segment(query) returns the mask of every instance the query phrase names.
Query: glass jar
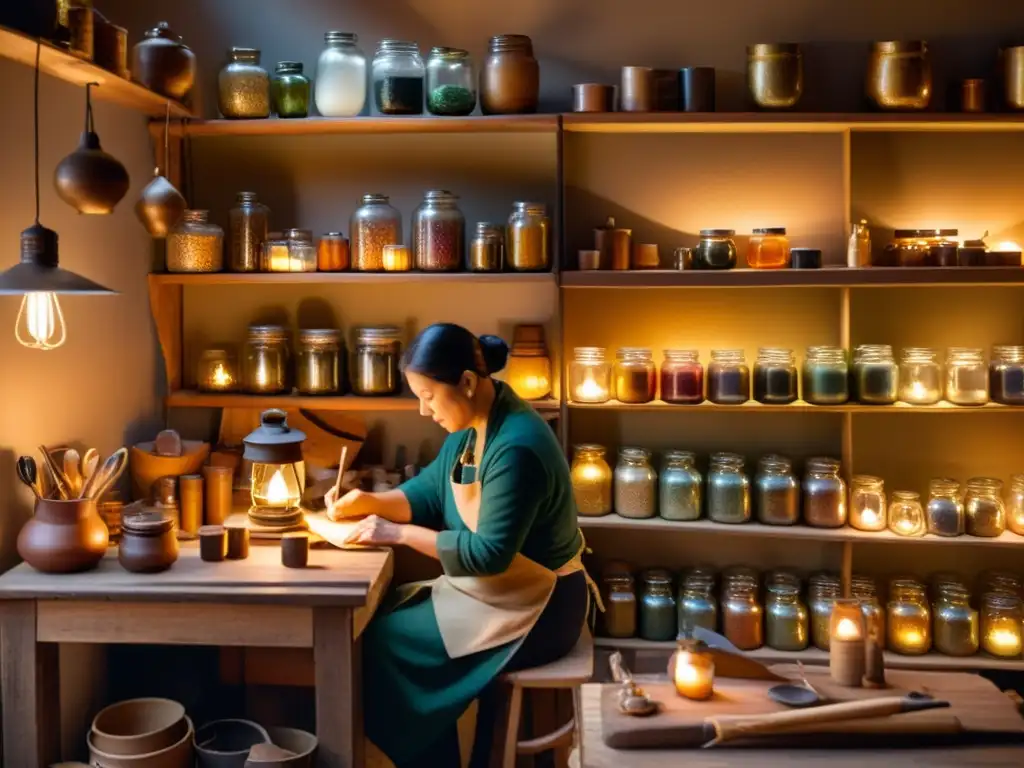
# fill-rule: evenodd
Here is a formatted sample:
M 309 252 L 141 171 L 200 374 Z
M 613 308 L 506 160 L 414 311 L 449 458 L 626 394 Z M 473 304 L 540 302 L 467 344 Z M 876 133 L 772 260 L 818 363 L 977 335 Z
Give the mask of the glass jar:
M 318 112 L 325 117 L 349 117 L 359 115 L 363 110 L 366 101 L 367 81 L 367 63 L 365 55 L 358 45 L 357 34 L 338 31 L 328 31 L 325 35 L 325 47 L 318 58 L 314 91 L 314 99 Z
M 887 608 L 887 647 L 896 653 L 903 655 L 923 655 L 931 649 L 931 612 L 924 587 L 920 583 L 910 580 L 894 580 L 890 587 L 890 597 Z
M 896 229 L 892 240 L 885 247 L 881 257 L 881 262 L 874 266 L 913 267 L 944 266 L 957 266 L 958 230 L 954 229 Z
M 898 490 L 892 493 L 892 498 L 888 512 L 888 526 L 890 530 L 900 536 L 913 537 L 923 536 L 927 529 L 926 516 L 920 500 L 920 494 L 915 492 Z
M 576 445 L 571 467 L 571 481 L 578 514 L 582 516 L 602 516 L 612 512 L 612 471 L 605 458 L 606 450 L 604 446 L 593 444 Z
M 931 405 L 940 401 L 943 394 L 943 372 L 938 360 L 938 352 L 932 348 L 912 348 L 903 349 L 899 370 L 899 400 L 910 405 Z
M 772 404 L 786 404 L 794 402 L 798 396 L 798 375 L 792 350 L 780 348 L 759 348 L 754 368 L 754 399 L 761 403 Z
M 476 232 L 470 244 L 468 263 L 469 270 L 473 272 L 500 272 L 504 269 L 505 255 L 505 243 L 506 233 L 504 225 L 485 222 L 477 222 L 476 227 Z
M 946 364 L 946 400 L 957 405 L 983 405 L 989 402 L 988 379 L 988 371 L 983 350 L 976 348 L 955 348 L 949 348 Z
M 317 271 L 324 272 L 334 272 L 347 271 L 350 267 L 349 241 L 341 232 L 328 232 L 321 237 L 317 245 Z
M 255 272 L 260 270 L 264 244 L 268 236 L 268 228 L 269 208 L 258 202 L 256 192 L 238 192 L 236 204 L 229 212 L 230 246 L 230 269 L 235 272 Z
M 287 241 L 288 247 L 289 272 L 317 272 L 317 255 L 311 230 L 301 229 L 289 229 L 284 231 L 284 237 Z
M 196 381 L 199 390 L 205 392 L 231 392 L 237 388 L 239 380 L 236 357 L 232 350 L 218 348 L 203 349 L 197 366 Z
M 1016 474 L 1011 476 L 1010 493 L 1006 504 L 1007 512 L 1006 516 L 1007 526 L 1016 535 L 1024 536 L 1024 474 Z
M 361 396 L 385 396 L 398 394 L 401 388 L 401 375 L 399 369 L 399 364 L 401 353 L 400 330 L 395 326 L 364 326 L 355 329 L 354 362 L 352 368 L 351 387 L 353 394 Z
M 965 512 L 961 494 L 959 482 L 953 479 L 943 478 L 931 479 L 929 486 L 929 496 L 926 511 L 928 533 L 933 535 L 951 537 L 962 535 L 965 531 Z
M 721 606 L 723 634 L 738 649 L 744 651 L 756 650 L 764 644 L 763 609 L 758 600 L 756 590 L 744 583 L 738 583 L 729 586 L 726 591 Z
M 476 105 L 476 75 L 468 51 L 456 48 L 433 47 L 426 63 L 426 75 L 427 109 L 431 114 L 441 116 L 465 116 L 472 113 Z
M 291 357 L 287 332 L 284 327 L 276 325 L 251 325 L 248 329 L 244 352 L 243 374 L 245 391 L 254 394 L 282 394 L 290 391 L 289 372 Z
M 980 537 L 998 537 L 1006 530 L 1006 508 L 1002 496 L 1003 482 L 995 478 L 977 477 L 967 480 L 964 504 L 966 532 L 970 535 Z
M 830 624 L 832 609 L 836 599 L 840 596 L 840 587 L 837 581 L 829 579 L 810 583 L 808 591 L 808 603 L 811 641 L 816 648 L 827 651 L 830 647 Z
M 894 360 L 891 345 L 863 345 L 857 347 L 854 354 L 852 384 L 853 394 L 860 403 L 877 405 L 882 404 L 892 404 L 896 402 L 899 390 L 899 368 Z
M 623 347 L 617 351 L 614 369 L 615 394 L 619 402 L 630 404 L 641 404 L 651 402 L 656 397 L 657 371 L 650 348 Z
M 689 451 L 669 450 L 664 453 L 664 464 L 659 481 L 659 514 L 663 519 L 679 521 L 691 521 L 700 519 L 702 510 L 702 477 L 695 465 L 695 454 Z
M 737 248 L 732 238 L 735 234 L 735 230 L 729 229 L 705 229 L 700 231 L 700 239 L 692 254 L 694 269 L 724 270 L 735 268 L 737 260 Z
M 377 272 L 383 271 L 383 250 L 386 245 L 403 243 L 402 232 L 402 221 L 400 212 L 390 204 L 388 196 L 381 194 L 369 194 L 362 197 L 362 204 L 352 215 L 350 225 L 350 250 L 353 270 Z
M 633 519 L 653 518 L 657 512 L 656 503 L 658 476 L 650 462 L 651 454 L 645 448 L 625 447 L 619 451 L 619 460 L 614 472 L 615 510 L 620 516 Z
M 425 68 L 417 43 L 384 38 L 379 44 L 372 63 L 372 76 L 375 105 L 378 112 L 385 115 L 418 115 L 423 113 Z
M 654 569 L 643 574 L 644 587 L 639 606 L 639 636 L 643 639 L 651 641 L 665 641 L 674 640 L 678 633 L 677 601 L 674 594 L 671 574 L 660 569 Z
M 222 271 L 224 265 L 223 240 L 223 231 L 219 226 L 208 222 L 208 210 L 185 210 L 182 220 L 168 233 L 166 263 L 168 272 L 177 273 L 209 273 Z
M 616 571 L 605 575 L 603 579 L 605 588 L 605 611 L 603 615 L 605 634 L 612 638 L 631 638 L 636 635 L 637 625 L 637 603 L 633 576 L 627 572 Z
M 412 242 L 416 268 L 422 271 L 437 272 L 458 270 L 462 265 L 465 234 L 465 219 L 457 204 L 458 196 L 444 190 L 428 190 L 423 201 L 415 210 L 412 219 Z
M 1022 596 L 1022 581 L 1020 577 L 1015 574 L 1003 571 L 999 571 L 987 570 L 981 574 L 979 582 L 982 592 L 1001 592 L 1007 594 L 1018 596 Z
M 218 103 L 222 117 L 230 119 L 250 119 L 267 118 L 270 113 L 271 104 L 270 95 L 270 78 L 268 72 L 260 66 L 261 53 L 259 49 L 239 47 L 232 47 L 228 53 L 229 61 L 218 73 Z
M 1020 658 L 1024 644 L 1022 633 L 1024 626 L 1024 612 L 1019 596 L 1002 593 L 988 593 L 983 596 L 981 614 L 981 646 L 987 653 L 1000 658 Z
M 550 265 L 549 243 L 550 239 L 550 222 L 544 203 L 526 202 L 516 202 L 508 221 L 506 254 L 508 267 L 513 271 L 546 271 Z
M 699 359 L 699 352 L 695 350 L 664 350 L 664 359 L 660 371 L 660 393 L 662 401 L 673 404 L 700 404 L 704 398 L 704 371 Z
M 825 346 L 814 346 L 807 349 L 802 373 L 802 383 L 803 399 L 810 404 L 821 405 L 833 405 L 846 403 L 849 398 L 849 372 L 845 350 L 839 347 Z
M 309 78 L 303 74 L 303 66 L 302 62 L 283 61 L 276 64 L 274 77 L 271 82 L 271 92 L 273 111 L 281 118 L 303 118 L 308 116 L 311 84 Z
M 712 350 L 708 373 L 707 400 L 719 404 L 740 404 L 748 401 L 750 396 L 750 372 L 745 360 L 745 352 L 740 349 L 725 349 L 721 350 Z
M 751 496 L 750 481 L 744 470 L 744 460 L 742 456 L 730 453 L 716 453 L 711 455 L 707 481 L 707 511 L 709 519 L 716 523 L 733 524 L 740 524 L 749 522 L 751 518 Z
M 569 368 L 569 393 L 571 401 L 577 403 L 599 404 L 607 402 L 611 396 L 611 364 L 606 361 L 605 349 L 600 347 L 576 347 Z
M 296 389 L 300 395 L 314 395 L 337 394 L 343 378 L 340 374 L 340 331 L 333 329 L 300 329 L 298 337 L 296 375 Z
M 803 486 L 803 514 L 804 522 L 812 527 L 835 528 L 844 526 L 847 521 L 847 493 L 846 484 L 839 473 L 841 465 L 839 461 L 831 458 L 818 457 L 807 460 Z
M 526 35 L 505 34 L 492 37 L 489 42 L 489 51 L 480 74 L 479 98 L 481 110 L 484 115 L 536 113 L 538 104 L 540 75 L 538 62 L 534 57 L 531 39 Z
M 989 366 L 989 382 L 991 398 L 994 402 L 1007 405 L 1024 405 L 1024 346 L 997 345 L 992 348 L 991 360 Z
M 718 630 L 718 604 L 714 594 L 714 583 L 711 578 L 688 576 L 682 585 L 678 602 L 679 608 L 679 622 L 680 632 L 685 632 L 695 627 L 701 627 L 713 632 Z
M 874 639 L 884 650 L 886 635 L 885 612 L 878 599 L 874 582 L 869 579 L 855 575 L 852 582 L 851 595 L 859 600 L 867 629 L 869 638 L 874 630 Z
M 793 525 L 799 521 L 800 505 L 800 485 L 792 472 L 792 465 L 789 459 L 781 456 L 767 455 L 760 459 L 754 481 L 754 495 L 757 518 L 760 523 L 768 525 Z
M 790 263 L 790 254 L 789 241 L 786 235 L 786 227 L 771 227 L 769 228 L 755 228 L 748 244 L 747 266 L 756 269 L 776 269 L 788 267 Z
M 809 615 L 808 610 L 801 600 L 799 587 L 788 584 L 774 584 L 769 586 L 765 614 L 766 643 L 770 648 L 781 651 L 801 651 L 807 648 L 809 643 Z
M 885 530 L 887 526 L 888 510 L 886 495 L 884 488 L 884 482 L 881 478 L 865 475 L 854 475 L 851 480 L 849 499 L 849 522 L 852 527 L 858 530 L 871 532 Z
M 939 587 L 937 599 L 934 606 L 934 649 L 947 656 L 962 657 L 974 655 L 979 649 L 979 614 L 971 607 L 969 591 L 961 585 L 945 584 Z

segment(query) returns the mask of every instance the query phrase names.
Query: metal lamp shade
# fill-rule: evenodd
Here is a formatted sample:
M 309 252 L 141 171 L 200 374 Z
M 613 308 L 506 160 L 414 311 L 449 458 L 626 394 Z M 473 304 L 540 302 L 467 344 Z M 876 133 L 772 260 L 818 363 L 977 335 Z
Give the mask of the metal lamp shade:
M 302 445 L 306 437 L 304 433 L 288 426 L 285 412 L 278 409 L 271 409 L 261 413 L 261 425 L 243 439 L 244 447 L 243 458 L 257 463 L 270 464 L 283 464 L 303 462 Z
M 58 233 L 36 224 L 21 232 L 21 262 L 0 274 L 0 295 L 19 295 L 38 292 L 61 294 L 96 295 L 113 295 L 117 292 L 58 266 Z
M 54 184 L 60 198 L 82 214 L 109 214 L 126 194 L 129 188 L 129 176 L 124 166 L 116 158 L 102 150 L 98 135 L 92 131 L 84 131 L 78 148 L 59 163 L 55 171 Z

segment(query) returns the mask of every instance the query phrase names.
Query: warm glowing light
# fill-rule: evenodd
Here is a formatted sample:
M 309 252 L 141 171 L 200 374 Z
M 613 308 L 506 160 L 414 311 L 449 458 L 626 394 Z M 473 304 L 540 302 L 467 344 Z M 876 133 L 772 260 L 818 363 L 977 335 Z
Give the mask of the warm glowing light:
M 879 510 L 871 508 L 865 508 L 861 513 L 861 524 L 868 527 L 880 526 L 882 522 L 882 517 Z
M 1018 252 L 1022 250 L 1021 245 L 1013 241 L 1003 241 L 998 244 L 994 250 L 1006 252 Z
M 922 382 L 916 381 L 911 384 L 910 398 L 915 401 L 920 401 L 926 399 L 929 395 L 928 391 Z
M 1020 655 L 1022 650 L 1022 632 L 1004 628 L 989 631 L 985 639 L 987 649 L 995 655 L 1007 657 L 1011 657 Z
M 506 380 L 516 394 L 525 400 L 535 400 L 543 398 L 549 395 L 551 391 L 550 376 L 550 359 L 546 356 L 523 356 L 514 354 L 509 357 L 505 376 Z
M 577 385 L 575 392 L 576 399 L 581 402 L 602 402 L 608 399 L 608 390 L 595 380 L 592 373 L 587 372 L 585 379 Z
M 230 387 L 233 382 L 232 376 L 231 375 L 226 368 L 223 363 L 217 363 L 212 373 L 212 385 L 217 388 L 225 388 Z
M 907 629 L 900 631 L 899 636 L 901 644 L 907 647 L 914 648 L 919 647 L 925 644 L 925 637 L 923 633 L 916 629 Z
M 271 478 L 268 484 L 265 496 L 268 502 L 273 505 L 283 505 L 288 503 L 289 499 L 289 490 L 281 469 L 278 469 Z
M 714 664 L 709 658 L 684 651 L 680 651 L 676 653 L 673 678 L 674 687 L 679 695 L 692 700 L 704 700 L 710 698 L 714 691 Z
M 384 245 L 382 252 L 382 266 L 384 271 L 409 271 L 412 266 L 409 251 L 407 247 L 402 245 Z
M 840 640 L 855 640 L 861 638 L 861 632 L 857 623 L 848 618 L 841 618 L 836 625 L 835 634 L 835 639 Z
M 61 346 L 66 341 L 66 330 L 63 315 L 56 294 L 45 292 L 31 292 L 24 295 L 16 322 L 16 337 L 18 342 L 24 346 L 32 349 L 51 350 Z

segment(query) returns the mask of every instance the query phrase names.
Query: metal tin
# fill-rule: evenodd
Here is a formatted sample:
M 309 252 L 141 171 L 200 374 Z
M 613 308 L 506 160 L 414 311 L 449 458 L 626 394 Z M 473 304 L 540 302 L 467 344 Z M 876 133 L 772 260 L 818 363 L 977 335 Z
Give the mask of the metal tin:
M 468 267 L 471 272 L 499 272 L 503 270 L 505 258 L 505 227 L 501 224 L 486 222 L 477 222 L 476 227 L 476 232 L 470 244 L 468 259 Z
M 620 110 L 624 112 L 650 112 L 655 110 L 655 77 L 653 68 L 638 66 L 625 66 L 621 69 L 620 102 Z
M 594 249 L 582 249 L 578 251 L 578 270 L 583 271 L 596 271 L 601 269 L 601 251 Z
M 716 82 L 715 69 L 711 67 L 688 67 L 681 70 L 681 81 L 682 109 L 686 112 L 716 112 Z
M 986 111 L 986 81 L 983 79 L 972 78 L 963 80 L 961 83 L 960 95 L 961 111 L 968 113 L 981 113 Z
M 631 264 L 631 268 L 635 270 L 654 269 L 658 269 L 660 265 L 660 261 L 659 248 L 657 244 L 649 243 L 638 243 L 634 245 Z
M 802 95 L 804 82 L 801 50 L 799 44 L 789 43 L 758 44 L 747 47 L 747 65 L 748 85 L 751 97 L 757 106 L 766 109 L 779 109 L 790 108 L 796 105 Z
M 923 41 L 888 41 L 874 43 L 869 60 L 867 76 L 867 95 L 880 109 L 924 110 L 929 106 L 932 89 L 932 72 L 927 43 Z
M 601 269 L 610 270 L 629 270 L 631 258 L 631 241 L 632 233 L 631 229 L 621 228 L 616 227 L 614 218 L 608 217 L 604 226 L 595 228 L 594 235 L 595 249 L 601 252 Z
M 572 85 L 573 112 L 605 113 L 614 111 L 615 86 L 596 83 L 585 83 Z

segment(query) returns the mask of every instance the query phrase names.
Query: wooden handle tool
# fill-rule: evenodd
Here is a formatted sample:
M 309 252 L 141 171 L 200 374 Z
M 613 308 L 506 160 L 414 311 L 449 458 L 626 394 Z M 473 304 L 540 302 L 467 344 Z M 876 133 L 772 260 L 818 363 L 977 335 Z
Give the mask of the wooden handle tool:
M 50 453 L 45 446 L 40 445 L 38 448 L 43 458 L 43 465 L 46 469 L 48 473 L 60 499 L 65 500 L 71 498 L 71 493 L 66 482 L 62 471 L 58 466 Z
M 88 481 L 95 473 L 99 465 L 99 454 L 96 448 L 89 448 L 83 455 L 81 461 L 81 475 L 84 488 L 84 483 Z
M 82 498 L 100 499 L 118 479 L 127 464 L 127 449 L 122 447 L 115 451 L 90 478 L 82 492 Z
M 64 477 L 72 498 L 78 498 L 81 492 L 83 483 L 82 476 L 80 469 L 81 465 L 79 452 L 73 448 L 69 448 L 64 452 L 62 460 Z

